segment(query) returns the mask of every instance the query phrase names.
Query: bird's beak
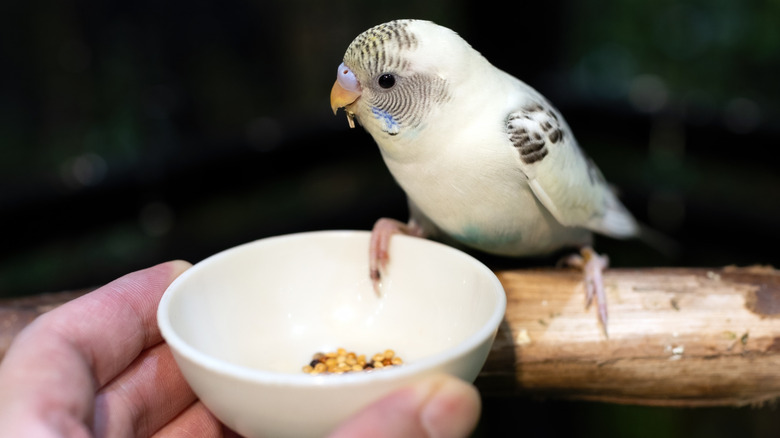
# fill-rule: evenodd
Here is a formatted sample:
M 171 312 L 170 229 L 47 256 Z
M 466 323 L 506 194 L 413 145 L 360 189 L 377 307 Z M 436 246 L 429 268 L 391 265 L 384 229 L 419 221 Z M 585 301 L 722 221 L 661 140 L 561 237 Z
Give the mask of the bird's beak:
M 360 97 L 361 93 L 359 89 L 354 91 L 348 90 L 341 86 L 337 79 L 332 88 L 330 97 L 331 107 L 335 115 L 338 109 L 345 107 L 353 103 Z

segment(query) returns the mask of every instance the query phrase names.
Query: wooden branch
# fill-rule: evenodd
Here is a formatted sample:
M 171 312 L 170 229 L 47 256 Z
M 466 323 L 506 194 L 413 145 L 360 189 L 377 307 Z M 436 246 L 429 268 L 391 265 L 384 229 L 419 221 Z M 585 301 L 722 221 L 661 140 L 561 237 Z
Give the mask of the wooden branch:
M 534 270 L 497 272 L 509 296 L 507 313 L 486 365 L 476 383 L 484 394 L 516 394 L 658 406 L 737 406 L 762 403 L 780 397 L 780 271 L 764 267 L 739 268 L 729 267 L 721 269 L 615 269 L 606 271 L 604 279 L 609 307 L 609 338 L 605 337 L 597 319 L 595 305 L 585 311 L 581 273 L 569 270 Z
M 780 397 L 780 271 L 768 267 L 728 268 L 721 269 L 612 269 L 605 272 L 604 280 L 609 303 L 609 338 L 605 336 L 598 322 L 595 306 L 585 310 L 581 275 L 578 271 L 553 269 L 497 271 L 509 297 L 507 312 L 487 362 L 476 383 L 485 396 L 515 395 L 586 400 L 660 406 L 737 406 L 763 403 Z M 4 354 L 12 337 L 37 315 L 84 292 L 70 292 L 17 300 L 0 300 L 0 358 Z

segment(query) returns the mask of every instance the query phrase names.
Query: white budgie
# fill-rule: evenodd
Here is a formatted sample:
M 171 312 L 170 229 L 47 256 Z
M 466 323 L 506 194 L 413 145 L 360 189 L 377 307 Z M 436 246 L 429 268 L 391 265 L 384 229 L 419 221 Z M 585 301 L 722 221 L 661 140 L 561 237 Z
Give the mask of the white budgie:
M 566 247 L 578 247 L 582 256 L 575 257 L 584 271 L 588 303 L 596 296 L 600 318 L 606 331 L 607 313 L 601 273 L 608 263 L 591 249 L 592 231 L 621 239 L 639 234 L 638 224 L 609 188 L 600 171 L 579 147 L 563 117 L 540 93 L 516 78 L 496 68 L 453 31 L 425 20 L 397 20 L 373 27 L 358 36 L 347 49 L 331 93 L 332 109 L 345 108 L 350 126 L 354 126 L 354 118 L 373 136 L 391 173 L 407 195 L 411 214 L 408 224 L 385 218 L 378 220 L 373 230 L 369 253 L 372 278 L 377 288 L 388 258 L 388 244 L 394 232 L 436 238 L 503 256 L 541 256 Z

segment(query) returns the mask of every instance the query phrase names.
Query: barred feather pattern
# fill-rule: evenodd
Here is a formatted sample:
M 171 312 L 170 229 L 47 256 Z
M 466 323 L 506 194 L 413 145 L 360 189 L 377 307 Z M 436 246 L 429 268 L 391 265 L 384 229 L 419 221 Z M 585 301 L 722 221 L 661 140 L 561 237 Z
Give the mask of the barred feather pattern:
M 415 20 L 397 20 L 376 26 L 360 34 L 350 45 L 344 57 L 344 63 L 357 71 L 365 72 L 367 77 L 366 82 L 361 84 L 364 88 L 370 89 L 370 93 L 364 93 L 363 97 L 370 108 L 374 117 L 381 118 L 385 125 L 384 130 L 392 135 L 419 127 L 433 105 L 447 102 L 450 98 L 447 81 L 441 77 L 430 74 L 415 72 L 410 68 L 409 61 L 402 56 L 404 52 L 416 50 L 419 41 L 406 27 Z M 395 77 L 396 83 L 391 89 L 384 89 L 378 86 L 376 82 L 379 76 L 391 72 Z

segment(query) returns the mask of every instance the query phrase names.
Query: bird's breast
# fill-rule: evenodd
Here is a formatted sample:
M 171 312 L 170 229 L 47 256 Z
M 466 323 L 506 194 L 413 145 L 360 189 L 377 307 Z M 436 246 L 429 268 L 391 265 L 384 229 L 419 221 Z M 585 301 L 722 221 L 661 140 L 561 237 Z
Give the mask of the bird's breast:
M 459 155 L 456 149 L 432 159 L 402 162 L 386 158 L 387 166 L 412 203 L 443 233 L 465 245 L 489 252 L 507 255 L 522 255 L 549 252 L 549 243 L 554 243 L 554 231 L 561 227 L 537 200 L 520 171 L 513 163 L 516 158 L 508 155 L 503 158 L 500 151 L 484 146 L 479 157 L 472 154 Z

